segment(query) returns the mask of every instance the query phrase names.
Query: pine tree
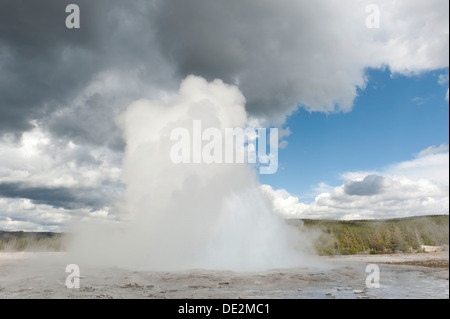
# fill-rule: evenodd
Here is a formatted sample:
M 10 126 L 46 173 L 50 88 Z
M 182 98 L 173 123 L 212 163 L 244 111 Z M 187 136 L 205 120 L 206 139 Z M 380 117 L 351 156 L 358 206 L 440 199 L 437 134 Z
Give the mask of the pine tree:
M 370 248 L 373 253 L 384 253 L 385 248 L 384 247 L 384 240 L 381 234 L 377 231 L 371 236 L 370 243 Z
M 395 226 L 392 239 L 393 248 L 394 252 L 406 252 L 410 249 L 409 248 L 405 240 L 404 240 L 402 232 L 398 226 Z
M 393 250 L 392 236 L 391 231 L 388 229 L 386 229 L 383 238 L 384 236 L 384 252 L 389 253 L 393 252 L 394 248 Z

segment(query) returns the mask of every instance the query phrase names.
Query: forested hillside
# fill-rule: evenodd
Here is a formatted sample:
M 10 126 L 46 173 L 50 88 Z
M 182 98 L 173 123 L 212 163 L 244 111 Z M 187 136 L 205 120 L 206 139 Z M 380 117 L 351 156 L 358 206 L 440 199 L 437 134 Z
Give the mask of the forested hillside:
M 0 251 L 61 251 L 65 249 L 65 239 L 67 235 L 61 233 L 45 232 L 30 232 L 16 231 L 12 232 L 0 231 Z
M 290 224 L 303 228 L 307 231 L 319 233 L 318 238 L 315 242 L 315 248 L 320 255 L 368 253 L 377 254 L 382 253 L 421 252 L 421 245 L 440 246 L 449 244 L 449 215 L 439 216 L 409 217 L 410 218 L 383 220 L 341 221 L 331 220 L 291 220 Z

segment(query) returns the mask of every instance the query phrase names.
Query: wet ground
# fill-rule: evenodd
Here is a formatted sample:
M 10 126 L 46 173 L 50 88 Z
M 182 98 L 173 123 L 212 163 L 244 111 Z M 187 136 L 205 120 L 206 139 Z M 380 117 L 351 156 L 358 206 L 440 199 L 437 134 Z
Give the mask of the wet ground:
M 70 289 L 66 287 L 66 265 L 63 254 L 53 253 L 0 253 L 0 298 L 157 298 L 192 298 L 196 299 L 211 298 L 243 299 L 248 298 L 310 298 L 333 299 L 400 298 L 449 298 L 448 252 L 437 253 L 402 255 L 385 255 L 318 257 L 317 266 L 306 268 L 275 269 L 255 272 L 241 272 L 202 270 L 179 271 L 173 272 L 135 271 L 118 268 L 94 268 L 80 265 L 80 289 Z M 369 288 L 366 283 L 367 276 L 374 275 L 372 267 L 366 272 L 367 265 L 377 265 L 379 270 L 379 288 L 370 287 L 376 280 L 369 280 Z

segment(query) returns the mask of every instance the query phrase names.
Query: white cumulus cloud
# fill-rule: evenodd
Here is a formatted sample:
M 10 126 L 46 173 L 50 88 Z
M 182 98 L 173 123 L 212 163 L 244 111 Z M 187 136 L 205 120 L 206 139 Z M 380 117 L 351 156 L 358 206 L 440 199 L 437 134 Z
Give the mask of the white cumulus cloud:
M 276 212 L 286 218 L 343 219 L 366 219 L 403 217 L 415 215 L 442 214 L 449 214 L 449 160 L 448 145 L 438 147 L 432 147 L 422 151 L 420 156 L 412 160 L 394 164 L 377 172 L 349 172 L 342 175 L 344 181 L 342 185 L 335 187 L 330 191 L 321 193 L 315 198 L 314 202 L 309 204 L 300 202 L 298 197 L 293 196 L 285 190 L 275 190 L 268 185 L 263 185 L 262 189 L 272 202 L 273 207 Z

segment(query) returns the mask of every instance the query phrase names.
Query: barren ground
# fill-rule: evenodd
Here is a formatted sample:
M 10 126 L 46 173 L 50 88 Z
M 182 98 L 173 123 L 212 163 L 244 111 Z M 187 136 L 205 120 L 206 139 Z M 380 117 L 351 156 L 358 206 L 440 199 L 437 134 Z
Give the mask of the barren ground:
M 65 268 L 64 253 L 0 253 L 0 298 L 153 298 L 193 298 L 197 299 L 210 298 L 271 298 L 333 298 L 337 299 L 376 298 L 449 298 L 449 255 L 447 251 L 436 253 L 381 255 L 363 255 L 324 257 L 317 257 L 317 266 L 307 268 L 303 267 L 252 272 L 242 272 L 203 270 L 199 269 L 173 272 L 133 271 L 114 267 L 108 268 L 94 268 L 80 265 L 80 289 L 68 289 L 65 285 L 66 275 Z M 366 266 L 370 264 L 377 264 L 380 270 L 380 288 L 366 288 Z

